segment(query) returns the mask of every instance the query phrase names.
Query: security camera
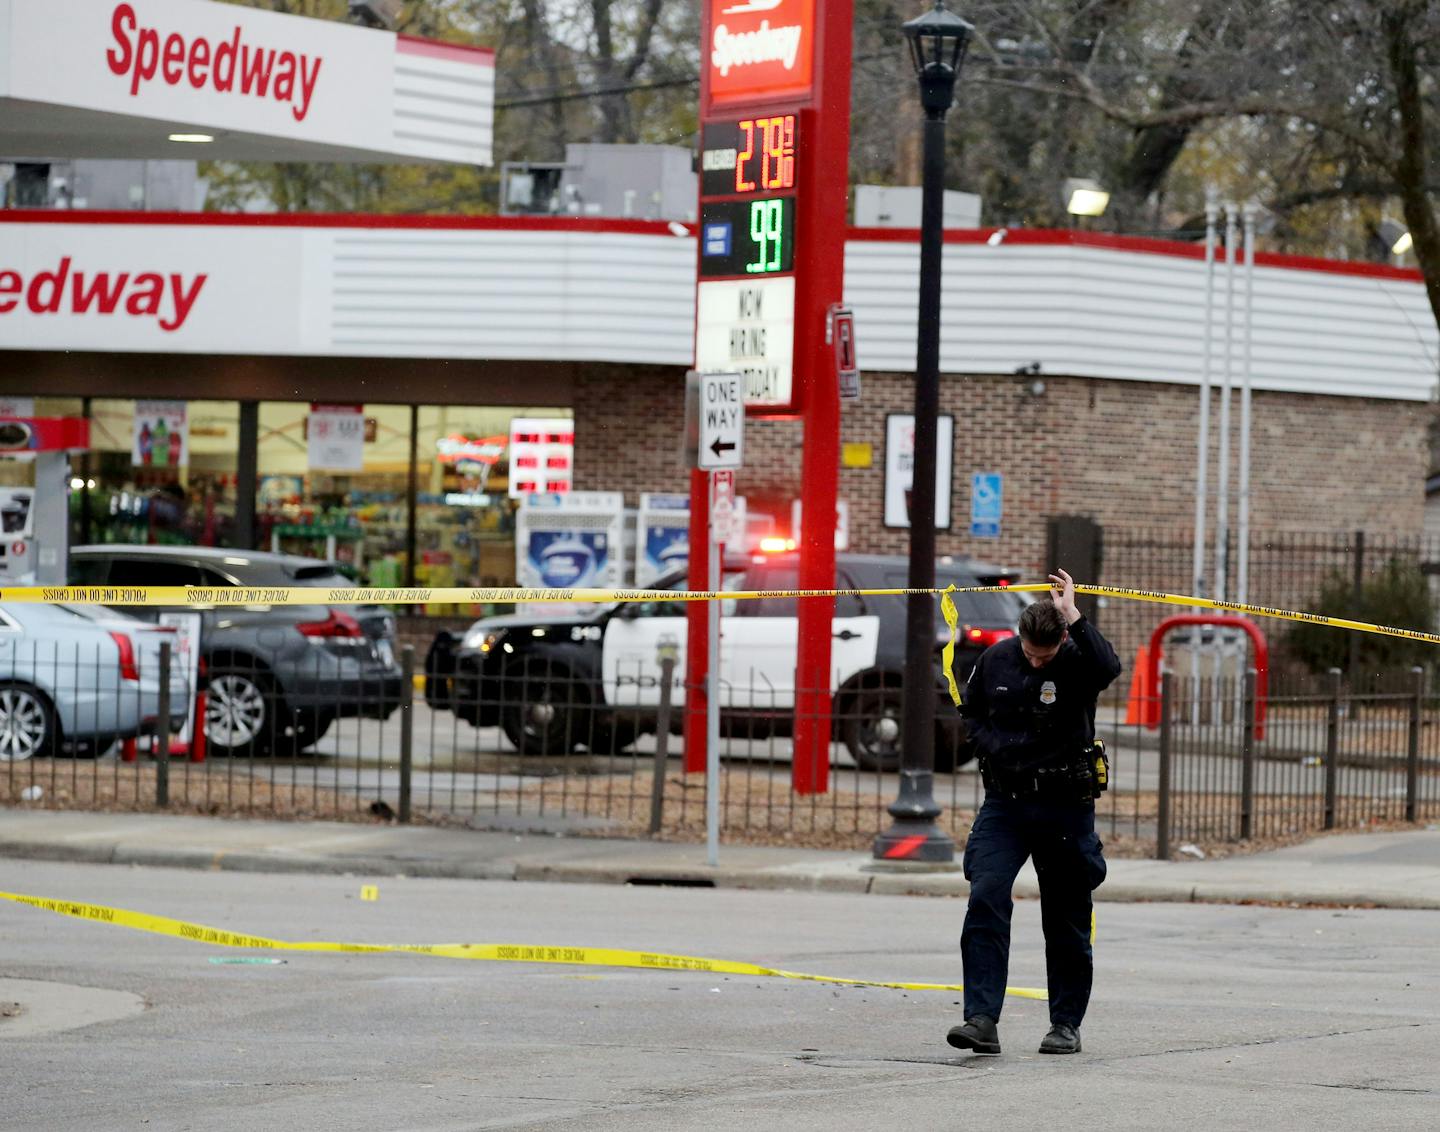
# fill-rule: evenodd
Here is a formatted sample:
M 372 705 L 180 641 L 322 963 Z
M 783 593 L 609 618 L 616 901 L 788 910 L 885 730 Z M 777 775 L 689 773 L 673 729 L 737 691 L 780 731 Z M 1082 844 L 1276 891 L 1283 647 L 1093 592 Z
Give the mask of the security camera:
M 349 0 L 348 10 L 351 21 L 368 27 L 393 31 L 398 25 L 403 13 L 403 0 Z

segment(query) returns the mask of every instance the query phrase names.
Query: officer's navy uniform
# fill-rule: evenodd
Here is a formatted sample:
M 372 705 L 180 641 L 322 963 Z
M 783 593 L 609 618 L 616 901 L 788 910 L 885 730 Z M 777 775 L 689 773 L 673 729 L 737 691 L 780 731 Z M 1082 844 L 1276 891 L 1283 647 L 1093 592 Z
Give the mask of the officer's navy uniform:
M 1122 671 L 1115 652 L 1099 631 L 1082 617 L 1068 628 L 1069 637 L 1049 664 L 1035 669 L 1024 656 L 1018 637 L 994 645 L 979 657 L 968 682 L 962 710 L 979 750 L 987 794 L 964 849 L 963 872 L 972 887 L 962 937 L 965 1018 L 981 1015 L 999 1021 L 1007 983 L 1013 883 L 1026 858 L 1032 857 L 1039 882 L 1046 951 L 1051 1023 L 1079 1027 L 1087 1007 L 1092 985 L 1092 891 L 1105 879 L 1106 867 L 1094 825 L 1094 801 L 1077 790 L 1075 768 L 1087 762 L 1086 752 L 1093 742 L 1096 698 Z

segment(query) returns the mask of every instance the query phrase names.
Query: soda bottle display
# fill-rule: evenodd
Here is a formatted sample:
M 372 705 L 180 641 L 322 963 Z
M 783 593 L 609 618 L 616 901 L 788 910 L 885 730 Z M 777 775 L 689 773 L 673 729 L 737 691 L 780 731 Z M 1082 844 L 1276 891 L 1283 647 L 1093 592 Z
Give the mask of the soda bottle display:
M 160 418 L 156 422 L 151 441 L 153 453 L 153 460 L 146 462 L 152 462 L 157 465 L 164 465 L 168 463 L 169 453 L 168 432 L 164 419 Z
M 138 448 L 141 465 L 151 465 L 153 455 L 153 438 L 147 421 L 142 426 L 138 440 Z

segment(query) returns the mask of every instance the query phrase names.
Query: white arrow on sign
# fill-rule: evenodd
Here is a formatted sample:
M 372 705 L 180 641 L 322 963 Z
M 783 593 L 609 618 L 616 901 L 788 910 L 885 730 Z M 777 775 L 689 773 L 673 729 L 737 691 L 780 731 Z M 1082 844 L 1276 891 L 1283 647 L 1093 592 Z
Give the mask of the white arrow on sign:
M 743 378 L 738 374 L 702 374 L 699 378 L 699 423 L 698 466 L 702 469 L 731 469 L 742 467 L 745 412 Z

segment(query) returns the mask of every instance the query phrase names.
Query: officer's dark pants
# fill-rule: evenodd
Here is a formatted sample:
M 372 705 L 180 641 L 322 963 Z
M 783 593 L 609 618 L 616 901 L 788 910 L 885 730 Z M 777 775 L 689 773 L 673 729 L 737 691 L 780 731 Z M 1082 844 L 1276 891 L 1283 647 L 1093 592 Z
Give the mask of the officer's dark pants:
M 1107 875 L 1101 843 L 1095 832 L 1093 803 L 986 797 L 964 849 L 963 868 L 971 889 L 962 937 L 965 1017 L 984 1015 L 999 1020 L 1008 976 L 1013 883 L 1027 857 L 1033 857 L 1041 894 L 1042 922 L 1045 940 L 1051 1022 L 1081 1026 L 1091 992 L 1093 967 L 1091 943 L 1092 892 Z

